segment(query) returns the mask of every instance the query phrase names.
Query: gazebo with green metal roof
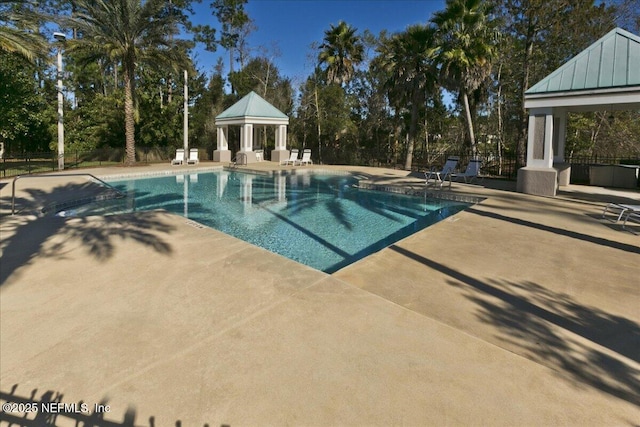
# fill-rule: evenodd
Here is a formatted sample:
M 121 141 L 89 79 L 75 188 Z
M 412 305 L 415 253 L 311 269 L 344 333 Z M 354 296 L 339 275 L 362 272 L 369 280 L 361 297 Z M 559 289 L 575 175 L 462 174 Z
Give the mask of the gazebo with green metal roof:
M 254 136 L 256 129 L 253 125 L 271 125 L 276 127 L 275 136 L 275 149 L 271 151 L 271 161 L 280 161 L 289 158 L 289 152 L 286 148 L 288 117 L 257 94 L 252 91 L 216 117 L 215 122 L 217 129 L 217 148 L 213 153 L 214 161 L 221 162 L 231 162 L 231 152 L 228 145 L 228 126 L 233 125 L 240 126 L 240 147 L 235 159 L 241 159 L 247 163 L 253 163 L 261 160 L 253 148 Z
M 567 120 L 567 113 L 606 110 L 640 110 L 640 37 L 617 27 L 526 91 L 525 96 L 525 108 L 529 109 L 529 122 L 526 166 L 518 171 L 518 191 L 531 194 L 555 196 L 558 185 L 569 185 L 570 168 L 564 162 L 565 139 Z

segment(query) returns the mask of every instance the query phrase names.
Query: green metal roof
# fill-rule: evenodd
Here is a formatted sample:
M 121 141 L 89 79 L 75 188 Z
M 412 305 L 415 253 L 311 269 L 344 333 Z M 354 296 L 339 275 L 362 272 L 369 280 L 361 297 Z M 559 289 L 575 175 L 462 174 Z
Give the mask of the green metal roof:
M 590 46 L 526 91 L 526 94 L 539 94 L 555 92 L 617 88 L 640 85 L 640 37 L 619 28 L 615 28 Z
M 216 115 L 216 120 L 221 119 L 227 119 L 245 117 L 272 118 L 281 119 L 288 119 L 288 116 L 287 116 L 254 92 L 252 91 L 226 110 L 217 116 Z

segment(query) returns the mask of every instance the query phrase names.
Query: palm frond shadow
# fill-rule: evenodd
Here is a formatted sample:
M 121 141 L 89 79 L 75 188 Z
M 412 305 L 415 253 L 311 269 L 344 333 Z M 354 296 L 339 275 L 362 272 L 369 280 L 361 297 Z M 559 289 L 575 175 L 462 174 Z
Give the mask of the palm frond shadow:
M 110 399 L 106 396 L 98 402 L 83 401 L 75 402 L 65 401 L 62 392 L 49 390 L 41 392 L 37 389 L 33 389 L 26 395 L 17 394 L 19 384 L 14 384 L 8 391 L 0 390 L 0 400 L 4 403 L 15 404 L 17 411 L 0 411 L 0 420 L 11 426 L 22 427 L 54 427 L 60 425 L 72 425 L 90 427 L 137 427 L 143 426 L 156 427 L 155 416 L 149 416 L 148 422 L 136 419 L 138 415 L 135 406 L 129 404 L 119 422 L 112 419 L 120 415 L 116 409 L 109 406 Z M 182 426 L 181 420 L 176 420 L 174 426 Z M 29 412 L 17 410 L 20 408 L 29 408 Z M 209 423 L 203 426 L 208 427 Z M 110 407 L 107 412 L 106 407 Z
M 553 291 L 533 282 L 518 283 L 504 280 L 481 280 L 467 275 L 393 244 L 391 249 L 450 277 L 447 283 L 463 290 L 466 297 L 478 307 L 477 318 L 482 322 L 496 327 L 498 332 L 494 338 L 497 344 L 554 370 L 581 385 L 592 387 L 640 407 L 640 370 L 635 366 L 640 360 L 640 325 L 633 320 L 609 313 L 595 307 L 582 304 L 571 296 Z
M 18 269 L 33 262 L 36 257 L 65 258 L 67 249 L 79 242 L 91 256 L 100 261 L 105 261 L 112 257 L 116 248 L 116 240 L 128 240 L 151 248 L 161 254 L 169 255 L 172 250 L 171 245 L 161 236 L 170 234 L 175 228 L 163 220 L 160 212 L 147 212 L 143 213 L 105 216 L 99 219 L 88 217 L 29 217 L 18 215 L 4 218 L 2 229 L 2 268 L 0 272 L 0 285 L 4 284 L 11 275 Z M 56 187 L 49 191 L 27 191 L 32 196 L 27 200 L 30 206 L 45 205 L 52 200 L 61 200 L 70 197 L 69 194 L 77 194 L 82 185 L 67 184 Z M 47 243 L 54 235 L 56 238 Z

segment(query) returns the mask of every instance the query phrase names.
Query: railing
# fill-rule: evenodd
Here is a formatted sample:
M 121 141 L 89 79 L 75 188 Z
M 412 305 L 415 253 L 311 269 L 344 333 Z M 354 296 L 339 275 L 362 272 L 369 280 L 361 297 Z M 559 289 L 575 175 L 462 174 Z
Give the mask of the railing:
M 87 176 L 97 181 L 106 187 L 118 194 L 122 197 L 126 197 L 126 194 L 111 185 L 91 174 L 87 173 L 66 173 L 64 174 L 55 174 L 31 175 L 21 175 L 14 178 L 12 182 L 11 212 L 12 215 L 15 215 L 15 193 L 16 181 L 23 178 L 32 178 L 55 177 L 85 176 Z

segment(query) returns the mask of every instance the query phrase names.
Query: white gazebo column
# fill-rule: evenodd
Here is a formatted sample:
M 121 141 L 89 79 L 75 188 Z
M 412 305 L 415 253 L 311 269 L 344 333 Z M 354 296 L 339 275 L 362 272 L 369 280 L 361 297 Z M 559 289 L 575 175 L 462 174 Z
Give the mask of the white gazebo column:
M 289 150 L 286 149 L 287 135 L 287 125 L 281 124 L 276 127 L 275 136 L 275 149 L 271 153 L 271 161 L 280 162 L 288 159 L 290 154 Z
M 553 147 L 554 121 L 553 110 L 550 108 L 539 108 L 537 109 L 530 109 L 529 122 L 527 152 L 527 166 L 518 170 L 517 190 L 524 193 L 548 196 L 555 196 L 557 187 L 557 171 L 553 167 Z
M 217 148 L 213 154 L 213 160 L 216 162 L 231 162 L 231 153 L 228 147 L 228 126 L 217 126 Z
M 253 150 L 253 143 L 254 129 L 253 124 L 249 123 L 244 123 L 240 129 L 240 149 L 239 153 L 246 158 L 246 163 L 253 163 L 258 162 L 254 151 Z

